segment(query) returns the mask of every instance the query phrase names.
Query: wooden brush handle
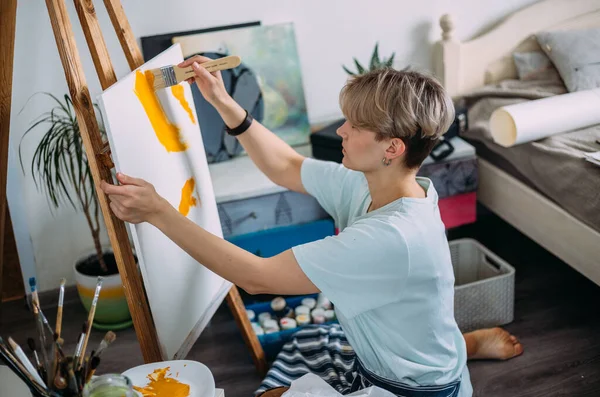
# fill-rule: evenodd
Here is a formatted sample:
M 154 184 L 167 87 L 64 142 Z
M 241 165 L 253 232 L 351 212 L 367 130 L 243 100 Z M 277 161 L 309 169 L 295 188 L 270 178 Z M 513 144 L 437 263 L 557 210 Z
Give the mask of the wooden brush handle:
M 212 72 L 223 70 L 231 69 L 239 66 L 241 62 L 241 58 L 238 56 L 228 56 L 205 62 L 200 64 L 200 66 L 205 68 L 207 71 Z M 195 74 L 192 67 L 190 66 L 186 68 L 181 68 L 186 79 L 194 76 Z

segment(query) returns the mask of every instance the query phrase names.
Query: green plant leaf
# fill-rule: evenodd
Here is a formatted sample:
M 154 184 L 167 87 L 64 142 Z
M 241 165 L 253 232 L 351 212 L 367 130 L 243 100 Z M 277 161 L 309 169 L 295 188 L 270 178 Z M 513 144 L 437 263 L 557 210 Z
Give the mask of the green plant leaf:
M 363 74 L 365 71 L 364 67 L 362 66 L 356 58 L 354 58 L 354 61 L 357 68 L 357 73 L 359 74 Z
M 355 73 L 351 71 L 347 68 L 345 67 L 347 66 L 342 65 L 344 71 L 348 74 L 352 76 L 355 76 Z
M 378 47 L 378 43 L 377 42 L 372 53 L 370 61 L 370 70 L 375 70 L 379 63 Z
M 395 53 L 392 53 L 392 54 L 389 59 L 385 62 L 387 68 L 388 67 L 393 67 L 394 57 L 395 57 Z

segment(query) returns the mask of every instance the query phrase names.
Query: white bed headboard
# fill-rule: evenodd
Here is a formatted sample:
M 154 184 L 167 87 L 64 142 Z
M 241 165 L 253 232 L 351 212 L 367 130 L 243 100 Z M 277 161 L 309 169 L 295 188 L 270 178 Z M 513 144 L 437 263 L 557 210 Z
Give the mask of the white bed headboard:
M 458 97 L 469 91 L 487 84 L 510 78 L 516 78 L 517 74 L 512 57 L 513 52 L 541 50 L 533 34 L 546 30 L 581 29 L 600 26 L 600 0 L 543 0 L 520 10 L 509 16 L 492 30 L 481 36 L 462 43 L 453 37 L 454 21 L 448 13 L 439 18 L 443 38 L 434 45 L 434 73 L 441 81 L 452 97 Z

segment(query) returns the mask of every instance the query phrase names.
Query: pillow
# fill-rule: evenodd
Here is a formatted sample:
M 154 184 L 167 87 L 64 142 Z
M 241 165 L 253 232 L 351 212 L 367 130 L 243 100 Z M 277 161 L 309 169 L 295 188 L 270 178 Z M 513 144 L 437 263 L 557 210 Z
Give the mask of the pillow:
M 600 87 L 600 28 L 590 29 L 540 32 L 536 35 L 538 43 L 542 49 L 551 60 L 562 78 L 568 90 L 571 92 L 591 89 Z
M 534 51 L 532 52 L 518 52 L 513 54 L 513 58 L 519 79 L 524 81 L 539 80 L 549 80 L 562 81 L 558 72 L 550 59 L 543 51 Z

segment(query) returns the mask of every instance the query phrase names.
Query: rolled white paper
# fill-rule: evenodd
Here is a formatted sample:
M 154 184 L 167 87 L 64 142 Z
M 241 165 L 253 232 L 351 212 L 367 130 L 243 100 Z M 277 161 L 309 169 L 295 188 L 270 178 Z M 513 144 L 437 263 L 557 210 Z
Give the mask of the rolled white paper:
M 533 100 L 506 106 L 496 109 L 492 114 L 490 120 L 490 131 L 495 142 L 502 146 L 507 147 L 541 139 L 557 134 L 571 131 L 600 123 L 600 89 L 595 89 L 569 93 L 541 99 Z

